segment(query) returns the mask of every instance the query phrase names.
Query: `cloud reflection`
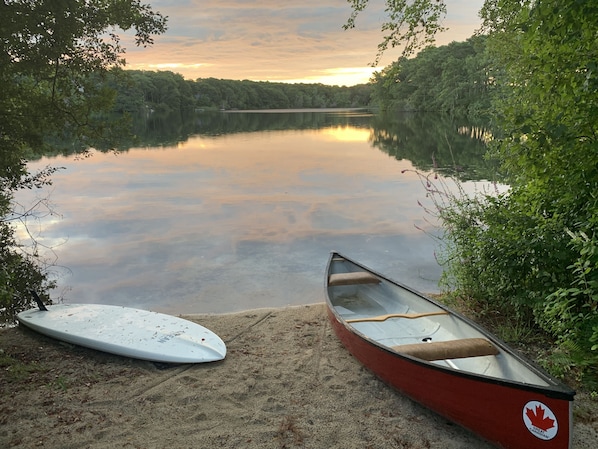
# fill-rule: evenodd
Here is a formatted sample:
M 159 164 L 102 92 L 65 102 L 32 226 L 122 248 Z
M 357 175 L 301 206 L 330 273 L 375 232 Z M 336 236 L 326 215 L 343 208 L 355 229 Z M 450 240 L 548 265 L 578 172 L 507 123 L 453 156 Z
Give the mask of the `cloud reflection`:
M 73 288 L 64 294 L 69 302 L 117 303 L 172 312 L 219 312 L 267 306 L 321 302 L 321 277 L 329 250 L 346 250 L 377 267 L 396 267 L 402 279 L 426 290 L 434 289 L 439 270 L 433 258 L 433 241 L 415 228 L 414 223 L 424 226 L 423 213 L 416 200 L 426 196 L 416 176 L 401 171 L 412 166 L 408 161 L 399 161 L 369 146 L 369 130 L 349 126 L 336 129 L 243 133 L 214 137 L 196 136 L 174 148 L 133 149 L 120 155 L 98 153 L 79 162 L 64 158 L 39 161 L 32 166 L 61 165 L 68 167 L 54 176 L 53 199 L 64 219 L 43 223 L 43 239 L 51 243 L 67 237 L 68 241 L 56 249 L 60 264 L 69 267 L 73 274 L 59 281 Z

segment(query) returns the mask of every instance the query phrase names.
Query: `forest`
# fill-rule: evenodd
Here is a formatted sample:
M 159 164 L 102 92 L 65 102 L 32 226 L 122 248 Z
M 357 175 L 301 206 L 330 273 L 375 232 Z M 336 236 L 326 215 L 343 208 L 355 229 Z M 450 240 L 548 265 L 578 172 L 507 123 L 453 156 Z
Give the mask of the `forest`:
M 489 69 L 484 36 L 475 36 L 463 42 L 455 42 L 442 46 L 428 46 L 412 58 L 402 57 L 374 76 L 370 83 L 347 87 L 318 84 L 296 84 L 208 78 L 187 81 L 182 75 L 168 71 L 126 71 L 109 73 L 103 83 L 116 90 L 117 95 L 113 111 L 119 113 L 154 113 L 161 116 L 173 114 L 189 115 L 198 110 L 241 110 L 368 107 L 385 110 L 402 111 L 438 112 L 478 117 L 487 115 L 490 107 L 490 95 L 492 83 L 488 76 Z
M 455 42 L 442 46 L 428 46 L 412 58 L 402 57 L 376 74 L 373 83 L 374 89 L 371 101 L 383 110 L 439 112 L 476 117 L 487 115 L 490 107 L 490 94 L 492 82 L 488 75 L 490 66 L 486 51 L 486 36 L 474 36 L 463 42 Z
M 285 109 L 320 108 L 346 108 L 365 107 L 370 104 L 371 86 L 367 84 L 348 87 L 332 86 L 321 84 L 299 84 L 230 80 L 210 78 L 193 80 L 184 80 L 182 75 L 168 71 L 126 71 L 119 74 L 112 74 L 105 83 L 110 84 L 117 92 L 114 111 L 120 113 L 130 113 L 149 112 L 164 115 L 176 113 L 190 114 L 199 109 L 234 110 Z

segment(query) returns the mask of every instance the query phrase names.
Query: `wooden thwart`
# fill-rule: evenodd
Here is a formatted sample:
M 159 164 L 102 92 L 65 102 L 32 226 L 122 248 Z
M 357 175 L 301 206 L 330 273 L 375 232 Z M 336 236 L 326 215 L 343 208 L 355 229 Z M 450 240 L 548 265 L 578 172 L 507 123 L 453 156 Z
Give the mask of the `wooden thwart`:
M 413 319 L 430 316 L 443 315 L 447 315 L 450 313 L 446 311 L 438 311 L 436 312 L 417 313 L 405 314 L 398 313 L 396 314 L 389 314 L 370 317 L 350 319 L 345 320 L 347 323 L 368 322 L 381 322 L 385 321 L 390 318 L 400 318 Z
M 337 273 L 329 275 L 328 284 L 330 286 L 353 285 L 358 284 L 375 284 L 380 283 L 380 279 L 368 272 L 361 272 Z
M 427 361 L 453 359 L 495 355 L 499 354 L 499 350 L 489 341 L 483 338 L 470 338 L 458 340 L 410 344 L 394 346 L 391 348 L 402 354 L 409 355 Z

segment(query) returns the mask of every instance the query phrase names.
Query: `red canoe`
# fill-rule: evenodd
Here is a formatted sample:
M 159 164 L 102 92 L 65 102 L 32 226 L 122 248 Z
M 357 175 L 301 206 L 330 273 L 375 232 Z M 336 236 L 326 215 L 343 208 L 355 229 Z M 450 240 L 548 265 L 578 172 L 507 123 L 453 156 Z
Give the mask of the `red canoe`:
M 385 382 L 427 407 L 470 430 L 500 447 L 511 449 L 567 449 L 571 447 L 572 433 L 572 406 L 575 392 L 534 365 L 480 326 L 443 305 L 397 282 L 391 280 L 333 251 L 328 264 L 326 280 L 328 314 L 334 330 L 340 340 L 357 359 Z

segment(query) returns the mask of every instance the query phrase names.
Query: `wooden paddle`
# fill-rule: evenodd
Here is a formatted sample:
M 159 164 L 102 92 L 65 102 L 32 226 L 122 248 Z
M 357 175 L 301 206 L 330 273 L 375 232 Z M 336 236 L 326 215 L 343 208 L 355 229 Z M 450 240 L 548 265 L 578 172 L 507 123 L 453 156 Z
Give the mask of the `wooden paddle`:
M 446 311 L 438 311 L 436 312 L 417 313 L 407 314 L 389 314 L 370 317 L 350 319 L 346 320 L 347 323 L 366 322 L 381 322 L 385 321 L 390 318 L 403 318 L 412 319 L 429 316 L 442 315 L 447 315 L 450 313 Z

